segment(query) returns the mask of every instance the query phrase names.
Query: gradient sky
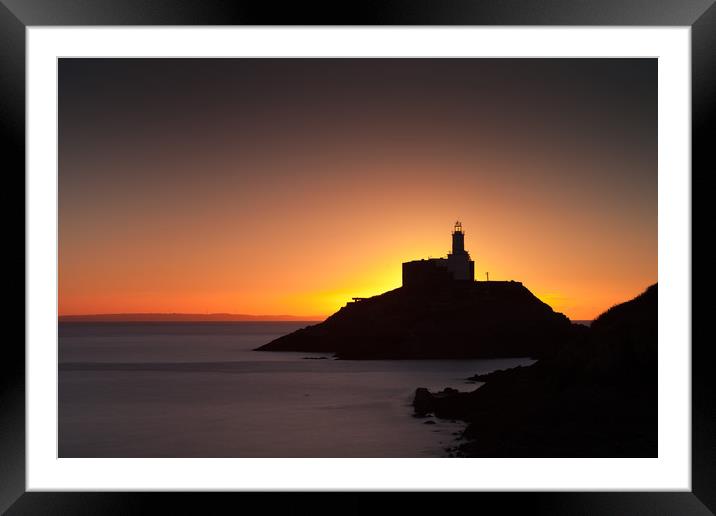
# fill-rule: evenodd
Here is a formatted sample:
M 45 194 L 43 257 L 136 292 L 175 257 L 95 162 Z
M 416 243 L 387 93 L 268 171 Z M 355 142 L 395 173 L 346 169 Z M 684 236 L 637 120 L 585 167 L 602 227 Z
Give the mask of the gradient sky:
M 59 313 L 64 314 L 135 312 L 222 312 L 264 314 L 328 315 L 354 296 L 368 296 L 401 286 L 401 261 L 446 255 L 453 221 L 461 219 L 478 278 L 520 280 L 545 302 L 574 319 L 591 319 L 612 305 L 632 297 L 657 280 L 657 61 L 653 59 L 60 59 L 59 70 Z

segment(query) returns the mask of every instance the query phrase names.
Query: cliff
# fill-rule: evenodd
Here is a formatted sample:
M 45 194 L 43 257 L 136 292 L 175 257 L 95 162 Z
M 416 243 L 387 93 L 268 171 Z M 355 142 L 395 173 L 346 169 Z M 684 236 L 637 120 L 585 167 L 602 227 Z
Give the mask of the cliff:
M 456 450 L 459 455 L 505 457 L 656 457 L 657 448 L 657 286 L 653 285 L 634 299 L 614 307 L 597 318 L 590 329 L 555 354 L 533 365 L 471 378 L 487 383 L 470 393 L 443 392 L 434 394 L 418 388 L 413 405 L 417 414 L 433 414 L 438 417 L 464 420 L 470 422 L 464 434 L 467 441 Z
M 262 351 L 335 352 L 339 358 L 360 359 L 391 358 L 477 358 L 523 356 L 539 357 L 550 355 L 578 331 L 563 314 L 557 313 L 537 298 L 519 282 L 463 282 L 453 281 L 437 287 L 427 288 L 414 288 L 402 287 L 377 296 L 350 303 L 321 323 L 300 329 L 258 348 Z

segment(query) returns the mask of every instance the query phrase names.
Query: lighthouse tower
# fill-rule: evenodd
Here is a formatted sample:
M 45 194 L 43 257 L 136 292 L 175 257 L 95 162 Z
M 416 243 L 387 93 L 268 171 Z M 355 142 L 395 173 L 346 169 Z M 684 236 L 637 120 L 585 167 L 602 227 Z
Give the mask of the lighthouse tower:
M 457 221 L 454 226 L 452 237 L 452 252 L 447 257 L 448 270 L 452 273 L 454 279 L 459 280 L 465 280 L 474 281 L 474 261 L 471 260 L 469 253 L 465 250 L 464 241 L 465 234 L 460 221 Z
M 452 254 L 458 255 L 462 254 L 466 254 L 464 247 L 464 234 L 460 220 L 454 224 L 454 229 L 452 235 Z

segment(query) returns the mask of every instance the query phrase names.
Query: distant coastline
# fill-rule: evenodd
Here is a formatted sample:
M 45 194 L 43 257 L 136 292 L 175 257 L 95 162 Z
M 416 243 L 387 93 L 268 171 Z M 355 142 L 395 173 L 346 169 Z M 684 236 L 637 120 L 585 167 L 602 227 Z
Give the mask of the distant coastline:
M 115 314 L 59 315 L 59 322 L 69 323 L 92 322 L 253 322 L 260 321 L 271 322 L 292 321 L 290 322 L 301 321 L 312 322 L 325 320 L 325 316 L 268 315 L 257 315 L 222 313 L 194 314 L 190 313 L 119 313 Z

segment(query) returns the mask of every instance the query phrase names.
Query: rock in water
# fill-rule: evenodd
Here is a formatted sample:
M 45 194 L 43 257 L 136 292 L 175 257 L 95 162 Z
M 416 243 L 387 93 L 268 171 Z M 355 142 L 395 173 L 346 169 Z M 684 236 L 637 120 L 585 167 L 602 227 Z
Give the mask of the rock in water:
M 402 287 L 377 296 L 349 303 L 321 323 L 303 328 L 275 340 L 257 349 L 266 351 L 334 352 L 340 358 L 360 359 L 441 358 L 481 358 L 519 356 L 543 357 L 551 354 L 577 330 L 564 315 L 555 311 L 536 297 L 519 282 L 455 282 L 431 288 Z
M 434 397 L 425 387 L 416 389 L 413 405 L 415 413 L 419 415 L 425 415 L 434 412 L 435 408 Z
M 420 416 L 431 414 L 444 419 L 458 418 L 462 419 L 466 413 L 466 407 L 469 407 L 469 400 L 475 391 L 469 393 L 450 388 L 446 388 L 441 391 L 434 394 L 425 388 L 417 388 L 415 393 L 413 404 L 415 415 Z

